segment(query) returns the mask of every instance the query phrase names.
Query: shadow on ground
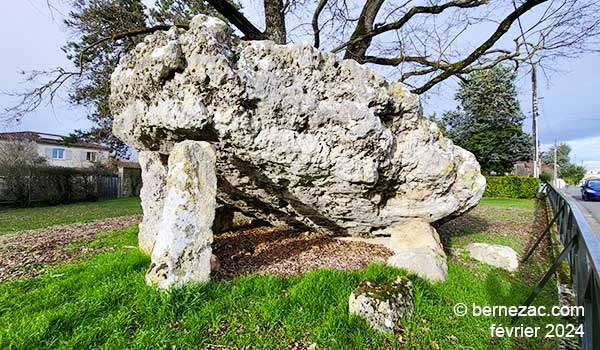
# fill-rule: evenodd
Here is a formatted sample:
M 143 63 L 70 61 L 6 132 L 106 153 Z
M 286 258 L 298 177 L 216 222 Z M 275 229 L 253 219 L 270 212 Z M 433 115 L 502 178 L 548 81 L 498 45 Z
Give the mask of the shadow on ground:
M 489 227 L 489 223 L 482 211 L 477 208 L 468 213 L 443 224 L 437 228 L 437 230 L 447 255 L 450 254 L 452 249 L 452 237 L 464 236 L 487 231 Z
M 358 270 L 366 267 L 372 263 L 384 263 L 392 253 L 384 247 L 360 242 L 347 242 L 338 240 L 333 236 L 324 233 L 309 231 L 302 231 L 286 227 L 258 226 L 260 227 L 247 227 L 215 235 L 213 245 L 213 252 L 219 259 L 220 269 L 213 275 L 216 280 L 230 280 L 236 276 L 255 272 L 272 274 L 282 277 L 299 274 L 311 270 L 322 268 L 350 271 Z

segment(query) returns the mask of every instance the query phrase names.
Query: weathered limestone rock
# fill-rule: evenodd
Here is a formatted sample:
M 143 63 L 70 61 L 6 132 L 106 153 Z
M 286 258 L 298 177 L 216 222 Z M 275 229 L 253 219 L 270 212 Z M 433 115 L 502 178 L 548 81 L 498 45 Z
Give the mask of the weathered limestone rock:
M 167 156 L 161 154 L 157 152 L 147 151 L 143 151 L 139 153 L 139 162 L 141 166 L 143 186 L 140 194 L 144 216 L 139 228 L 138 241 L 139 247 L 145 254 L 151 254 L 161 222 L 161 219 L 164 202 L 167 172 L 168 172 L 167 161 Z M 213 233 L 218 233 L 227 231 L 233 228 L 234 209 L 228 205 L 222 205 L 217 207 L 212 229 Z
M 141 172 L 143 185 L 140 192 L 141 202 L 144 215 L 142 223 L 139 226 L 138 240 L 140 249 L 147 254 L 151 254 L 158 231 L 162 214 L 166 189 L 167 165 L 165 156 L 161 156 L 160 153 L 151 151 L 143 151 L 139 153 L 139 161 L 141 168 Z
M 447 278 L 448 271 L 446 255 L 441 244 L 439 236 L 434 228 L 428 223 L 422 220 L 412 220 L 402 224 L 396 225 L 383 230 L 372 232 L 376 237 L 341 237 L 340 240 L 351 241 L 359 241 L 371 244 L 383 245 L 395 254 L 388 258 L 387 265 L 404 269 L 432 282 L 443 281 Z
M 477 204 L 485 188 L 485 181 L 472 154 L 456 146 L 442 135 L 435 124 L 424 118 L 417 96 L 412 94 L 400 83 L 389 83 L 381 76 L 351 60 L 346 60 L 304 44 L 278 45 L 268 41 L 241 41 L 233 37 L 224 22 L 201 14 L 193 19 L 189 30 L 175 29 L 150 35 L 122 60 L 112 75 L 111 108 L 115 116 L 114 133 L 137 150 L 171 154 L 174 144 L 186 140 L 210 141 L 217 149 L 218 199 L 245 213 L 276 224 L 303 225 L 340 233 L 363 234 L 418 218 L 428 222 L 436 222 L 465 212 Z
M 184 141 L 174 146 L 168 160 L 168 169 L 163 210 L 161 216 L 161 220 L 152 253 L 152 261 L 150 269 L 146 277 L 147 283 L 162 288 L 181 285 L 190 282 L 208 282 L 211 269 L 211 263 L 213 234 L 211 229 L 213 222 L 216 205 L 216 189 L 217 183 L 215 169 L 216 156 L 211 145 L 205 142 L 191 141 Z
M 386 284 L 379 284 L 368 281 L 363 281 L 351 294 L 349 298 L 349 313 L 358 315 L 366 320 L 372 328 L 385 333 L 394 333 L 399 327 L 399 320 L 410 318 L 414 309 L 413 292 L 412 282 L 407 277 L 399 276 L 394 282 Z
M 518 256 L 516 252 L 510 247 L 501 245 L 484 243 L 471 243 L 465 247 L 465 249 L 471 258 L 486 264 L 504 269 L 508 271 L 513 272 L 517 270 L 519 265 Z
M 394 267 L 403 268 L 433 282 L 438 281 L 444 281 L 448 275 L 447 258 L 437 232 L 429 223 L 421 220 L 413 220 L 405 223 L 388 228 L 384 230 L 390 233 L 390 240 L 389 247 L 395 254 L 388 259 L 387 264 Z

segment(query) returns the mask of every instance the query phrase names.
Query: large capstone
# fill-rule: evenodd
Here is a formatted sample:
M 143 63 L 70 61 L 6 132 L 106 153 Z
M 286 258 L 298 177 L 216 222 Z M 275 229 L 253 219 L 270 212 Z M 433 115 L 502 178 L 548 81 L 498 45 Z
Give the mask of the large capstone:
M 189 30 L 175 28 L 148 36 L 130 53 L 124 56 L 112 75 L 111 108 L 114 115 L 114 133 L 137 151 L 147 152 L 156 166 L 143 166 L 152 184 L 144 183 L 144 187 L 159 185 L 164 168 L 158 161 L 171 155 L 176 144 L 185 140 L 208 141 L 216 150 L 217 190 L 218 201 L 246 214 L 277 224 L 311 227 L 344 234 L 367 234 L 417 219 L 430 223 L 441 221 L 465 212 L 477 204 L 484 190 L 485 180 L 473 155 L 444 138 L 436 125 L 424 117 L 418 99 L 402 83 L 390 83 L 378 74 L 352 60 L 345 60 L 305 44 L 277 45 L 269 41 L 242 41 L 234 37 L 225 23 L 215 18 L 199 15 L 192 20 Z M 150 200 L 164 196 L 159 188 L 145 189 L 142 194 L 145 209 L 151 207 Z M 145 219 L 143 226 L 146 235 L 154 235 L 151 219 Z
M 185 141 L 175 145 L 169 158 L 163 206 L 155 243 L 153 243 L 151 267 L 146 277 L 147 283 L 163 289 L 173 286 L 180 286 L 191 282 L 199 283 L 208 281 L 211 271 L 212 245 L 213 237 L 212 227 L 216 205 L 216 188 L 217 184 L 215 166 L 216 157 L 211 145 L 205 142 L 191 141 Z

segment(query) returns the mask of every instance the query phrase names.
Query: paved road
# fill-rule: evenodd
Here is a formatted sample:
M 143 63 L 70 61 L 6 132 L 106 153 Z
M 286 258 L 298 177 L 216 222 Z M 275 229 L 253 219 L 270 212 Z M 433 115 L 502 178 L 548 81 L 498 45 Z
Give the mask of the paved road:
M 581 195 L 580 188 L 576 186 L 570 186 L 566 189 L 562 190 L 574 198 L 577 204 L 586 218 L 591 227 L 595 232 L 597 237 L 600 239 L 600 201 L 583 201 Z
M 586 209 L 596 220 L 600 222 L 600 201 L 582 201 L 581 195 L 580 188 L 575 186 L 569 186 L 569 188 L 564 190 L 576 199 L 578 205 Z

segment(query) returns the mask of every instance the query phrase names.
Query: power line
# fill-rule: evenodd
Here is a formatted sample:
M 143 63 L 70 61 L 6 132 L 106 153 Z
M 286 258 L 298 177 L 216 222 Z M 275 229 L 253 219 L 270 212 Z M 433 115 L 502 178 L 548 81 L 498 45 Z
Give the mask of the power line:
M 600 121 L 600 117 L 546 117 L 547 119 L 562 120 L 596 120 Z
M 550 134 L 553 139 L 556 139 L 556 135 L 555 135 L 551 126 L 548 121 L 548 118 L 546 117 L 542 119 L 548 131 L 549 129 L 550 133 Z M 541 109 L 545 112 L 545 107 L 543 103 L 543 102 L 539 104 L 538 108 Z M 544 115 L 547 113 L 543 113 Z

